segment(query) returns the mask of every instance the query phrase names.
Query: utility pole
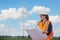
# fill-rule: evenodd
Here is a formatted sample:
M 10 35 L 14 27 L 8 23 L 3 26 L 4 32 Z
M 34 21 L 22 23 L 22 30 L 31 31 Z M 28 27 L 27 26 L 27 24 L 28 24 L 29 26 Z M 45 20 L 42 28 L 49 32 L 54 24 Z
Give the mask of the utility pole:
M 24 36 L 24 9 L 22 9 L 22 12 L 23 16 L 22 14 L 23 20 L 23 38 Z

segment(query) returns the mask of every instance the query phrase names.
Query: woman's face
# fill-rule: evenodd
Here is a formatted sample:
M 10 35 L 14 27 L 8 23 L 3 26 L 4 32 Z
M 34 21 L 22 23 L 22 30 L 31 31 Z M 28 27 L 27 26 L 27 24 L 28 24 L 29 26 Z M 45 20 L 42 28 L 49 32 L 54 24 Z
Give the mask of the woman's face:
M 45 19 L 45 16 L 41 14 L 40 16 L 42 21 L 43 20 Z

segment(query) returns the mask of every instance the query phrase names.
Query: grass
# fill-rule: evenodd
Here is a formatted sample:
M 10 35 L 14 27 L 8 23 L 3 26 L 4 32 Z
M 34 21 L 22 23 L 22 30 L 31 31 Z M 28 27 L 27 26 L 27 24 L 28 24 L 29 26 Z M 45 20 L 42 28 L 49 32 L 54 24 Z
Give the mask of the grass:
M 0 40 L 32 40 L 31 37 L 25 37 L 21 36 L 23 37 L 17 36 L 13 37 L 9 36 L 0 36 Z M 60 37 L 54 37 L 53 40 L 60 40 Z
M 60 40 L 60 37 L 54 37 L 53 40 Z

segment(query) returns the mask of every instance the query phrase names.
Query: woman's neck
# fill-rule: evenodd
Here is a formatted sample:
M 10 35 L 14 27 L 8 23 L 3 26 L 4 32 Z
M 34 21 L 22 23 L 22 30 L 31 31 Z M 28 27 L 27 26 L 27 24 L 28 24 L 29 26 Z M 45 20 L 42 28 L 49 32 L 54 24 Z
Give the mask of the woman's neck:
M 42 21 L 45 22 L 47 20 L 45 19 Z

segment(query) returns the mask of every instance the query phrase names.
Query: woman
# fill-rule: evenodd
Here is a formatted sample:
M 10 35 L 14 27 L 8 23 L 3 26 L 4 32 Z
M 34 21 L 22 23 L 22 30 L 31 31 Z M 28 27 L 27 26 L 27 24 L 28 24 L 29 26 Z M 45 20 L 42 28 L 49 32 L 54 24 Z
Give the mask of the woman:
M 53 36 L 52 27 L 52 25 L 50 21 L 49 20 L 49 16 L 46 14 L 40 14 L 41 20 L 38 24 L 39 28 L 43 31 L 43 34 L 47 34 L 47 38 L 44 40 L 51 40 Z

